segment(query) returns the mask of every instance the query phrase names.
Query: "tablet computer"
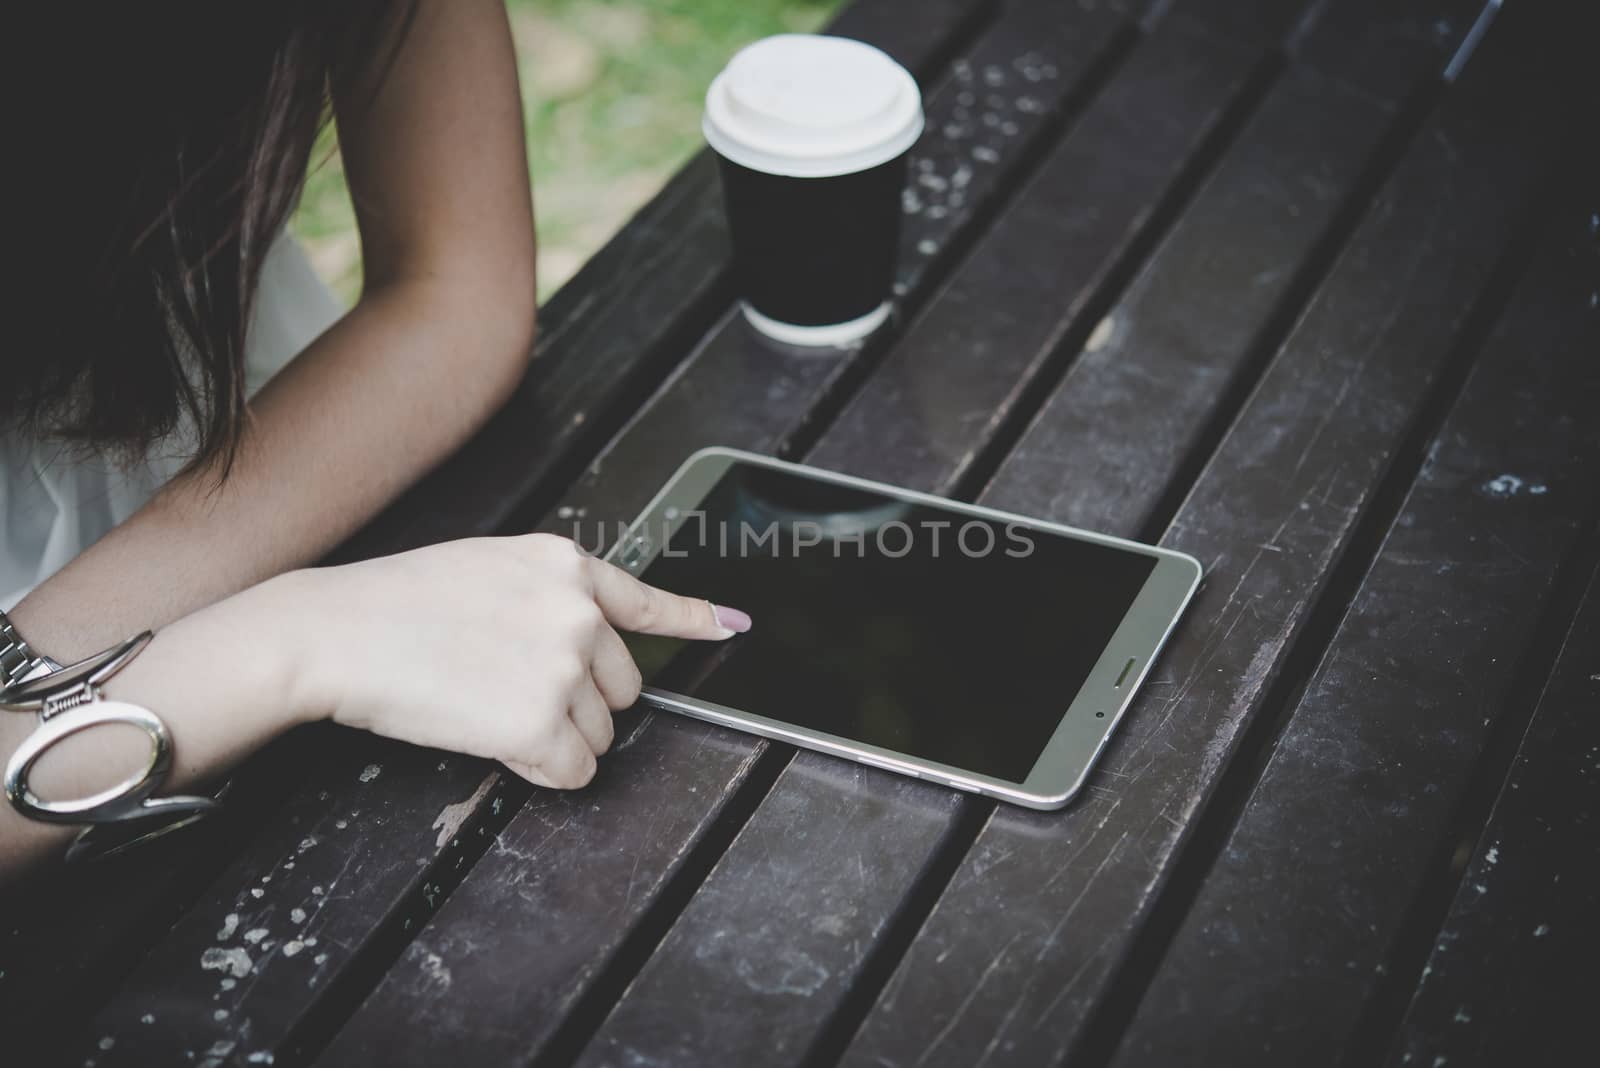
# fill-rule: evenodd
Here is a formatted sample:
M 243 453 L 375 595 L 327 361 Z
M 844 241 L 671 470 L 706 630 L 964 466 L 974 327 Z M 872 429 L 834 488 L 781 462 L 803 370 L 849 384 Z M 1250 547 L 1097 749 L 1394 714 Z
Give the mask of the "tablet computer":
M 644 701 L 654 706 L 1029 807 L 1060 808 L 1077 792 L 1199 583 L 1202 568 L 1192 556 L 725 448 L 694 453 L 613 545 L 607 559 L 655 586 L 743 609 L 755 620 L 749 632 L 717 645 L 630 634 L 626 640 L 645 678 Z

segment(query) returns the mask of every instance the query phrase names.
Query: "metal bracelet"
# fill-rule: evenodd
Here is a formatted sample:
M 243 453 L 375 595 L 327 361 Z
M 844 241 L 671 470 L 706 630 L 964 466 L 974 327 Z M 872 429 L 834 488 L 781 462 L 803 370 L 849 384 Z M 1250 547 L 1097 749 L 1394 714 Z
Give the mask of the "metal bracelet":
M 186 824 L 220 807 L 216 799 L 196 796 L 150 797 L 165 779 L 172 765 L 172 738 L 161 719 L 144 707 L 103 697 L 100 686 L 143 650 L 153 636 L 148 630 L 100 654 L 41 677 L 21 680 L 0 688 L 0 709 L 38 713 L 41 726 L 12 754 L 6 764 L 3 783 L 6 798 L 18 812 L 31 819 L 51 823 L 86 823 L 95 825 L 160 819 L 159 828 L 115 843 L 112 849 L 94 836 L 95 826 L 87 828 L 68 851 L 68 860 L 115 851 Z M 28 776 L 39 759 L 59 742 L 84 730 L 117 723 L 143 731 L 152 748 L 145 767 L 118 785 L 83 798 L 48 802 L 32 791 Z
M 5 611 L 0 610 L 0 687 L 8 687 L 16 682 L 34 678 L 59 670 L 60 665 L 46 656 L 36 653 L 17 630 Z

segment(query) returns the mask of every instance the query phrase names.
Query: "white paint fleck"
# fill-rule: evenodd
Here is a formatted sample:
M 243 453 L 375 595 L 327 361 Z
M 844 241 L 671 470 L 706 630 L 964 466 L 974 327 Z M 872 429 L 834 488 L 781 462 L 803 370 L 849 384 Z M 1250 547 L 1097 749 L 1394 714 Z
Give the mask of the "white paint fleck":
M 326 963 L 328 959 L 328 954 L 324 952 L 316 955 L 313 959 L 314 964 L 320 966 Z
M 264 891 L 259 887 L 252 887 L 249 892 L 252 897 L 256 899 L 261 899 L 264 895 Z
M 237 929 L 239 922 L 239 917 L 237 913 L 231 913 L 225 916 L 223 925 L 217 933 L 216 937 L 218 941 L 224 941 L 232 937 Z
M 299 844 L 297 848 L 297 853 L 303 853 L 316 846 L 317 842 L 316 838 L 311 836 L 306 836 Z
M 1529 495 L 1542 495 L 1548 492 L 1548 485 L 1532 482 L 1514 474 L 1503 473 L 1487 481 L 1480 486 L 1480 491 L 1488 496 L 1502 499 L 1512 497 L 1525 490 Z
M 360 774 L 358 779 L 363 783 L 367 783 L 372 781 L 378 777 L 381 773 L 381 765 L 374 763 L 366 766 Z
M 1091 333 L 1085 343 L 1085 350 L 1092 353 L 1098 351 L 1111 341 L 1115 333 L 1115 321 L 1113 315 L 1108 314 L 1100 320 Z
M 1493 846 L 1486 852 L 1486 863 L 1492 866 L 1498 863 L 1498 848 Z
M 320 885 L 314 885 L 311 889 L 312 896 L 321 896 L 324 892 L 324 888 Z
M 1541 938 L 1547 935 L 1550 929 L 1547 924 L 1542 923 L 1537 925 L 1533 932 L 1533 936 L 1537 938 Z
M 254 944 L 258 943 L 269 934 L 268 928 L 258 927 L 246 931 L 243 936 L 244 940 L 249 943 Z
M 971 154 L 974 159 L 980 162 L 988 163 L 992 164 L 998 162 L 999 156 L 995 150 L 987 146 L 980 145 L 973 148 Z
M 252 1052 L 247 1058 L 247 1062 L 253 1064 L 262 1064 L 271 1065 L 275 1063 L 275 1058 L 273 1052 L 263 1050 Z
M 342 830 L 348 828 L 348 820 L 341 819 L 336 821 L 335 828 Z
M 1467 1023 L 1471 1022 L 1471 1016 L 1465 1006 L 1460 1006 L 1455 1011 L 1453 1018 L 1456 1023 Z
M 308 947 L 312 947 L 318 944 L 318 939 L 315 935 L 304 939 L 304 944 Z
M 305 948 L 305 943 L 298 939 L 292 939 L 284 944 L 282 952 L 285 957 L 291 957 L 295 956 Z
M 155 1022 L 155 1018 L 153 1014 L 146 1013 L 141 1018 L 141 1024 L 150 1025 Z
M 440 955 L 426 950 L 421 968 L 425 976 L 432 981 L 444 987 L 449 987 L 453 980 L 451 971 L 444 963 Z
M 296 907 L 291 910 L 290 915 L 291 921 L 296 924 L 303 924 L 308 916 L 303 908 Z
M 225 991 L 234 989 L 237 984 L 237 980 L 231 977 L 225 977 L 220 982 L 220 990 Z
M 224 1008 L 219 1008 L 213 1012 L 213 1020 L 220 1022 L 227 1019 L 230 1011 Z
M 204 970 L 217 970 L 230 972 L 235 977 L 242 978 L 250 972 L 252 967 L 252 960 L 244 949 L 235 947 L 226 949 L 215 947 L 206 950 L 202 955 L 200 963 Z
M 464 800 L 445 806 L 433 822 L 430 829 L 437 829 L 436 848 L 442 849 L 447 841 L 456 835 L 465 822 L 479 806 L 489 792 L 499 780 L 498 772 L 491 771 L 485 777 L 471 795 Z
M 804 953 L 790 949 L 778 951 L 775 956 L 759 964 L 745 958 L 735 962 L 734 971 L 752 991 L 764 994 L 785 994 L 807 996 L 814 994 L 830 977 L 829 970 Z
M 937 243 L 930 239 L 922 239 L 917 246 L 917 251 L 923 255 L 932 255 L 937 251 L 938 247 Z
M 109 1036 L 105 1036 L 100 1039 L 98 1043 L 98 1048 L 103 1051 L 109 1051 L 114 1047 L 115 1041 L 113 1037 Z

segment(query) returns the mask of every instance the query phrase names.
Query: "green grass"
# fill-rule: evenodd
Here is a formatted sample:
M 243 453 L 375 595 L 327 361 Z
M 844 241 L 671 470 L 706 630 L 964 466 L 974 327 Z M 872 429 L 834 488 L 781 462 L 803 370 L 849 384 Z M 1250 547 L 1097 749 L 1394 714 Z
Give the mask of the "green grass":
M 834 0 L 507 0 L 519 57 L 529 161 L 534 184 L 540 251 L 540 298 L 548 296 L 621 226 L 701 144 L 699 121 L 705 90 L 713 76 L 740 46 L 773 33 L 815 30 L 836 6 Z M 330 130 L 291 225 L 322 274 L 348 304 L 360 290 L 359 248 L 348 193 Z

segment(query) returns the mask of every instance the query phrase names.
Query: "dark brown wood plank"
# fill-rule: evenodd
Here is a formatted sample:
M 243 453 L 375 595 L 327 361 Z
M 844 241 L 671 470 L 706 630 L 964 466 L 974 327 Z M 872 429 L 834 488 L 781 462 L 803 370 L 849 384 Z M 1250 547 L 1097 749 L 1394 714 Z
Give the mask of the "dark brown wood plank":
M 670 1063 L 827 1060 L 835 1017 L 847 1010 L 870 958 L 890 939 L 903 906 L 967 829 L 974 803 L 948 790 L 801 751 L 778 779 L 586 1050 L 580 1063 L 602 1065 L 644 1058 Z M 1100 345 L 1075 397 L 1106 416 L 1082 431 L 1077 452 L 1136 457 L 1121 468 L 1128 487 L 1106 504 L 1111 530 L 1131 534 L 1163 497 L 1209 408 L 1230 406 L 1220 380 L 1248 370 L 1251 341 L 1282 312 L 1299 304 L 1292 283 L 1297 269 L 1325 264 L 1320 237 L 1347 235 L 1350 222 L 1334 225 L 1342 197 L 1370 195 L 1362 170 L 1391 162 L 1378 148 L 1388 126 L 1409 126 L 1367 90 L 1340 83 L 1366 73 L 1364 48 L 1330 52 L 1326 71 L 1294 70 L 1275 88 L 1109 317 L 1129 324 L 1116 345 Z M 853 409 L 858 427 L 918 419 L 931 440 L 962 435 L 961 423 L 925 402 L 908 414 L 901 393 L 877 395 L 869 387 Z M 945 383 L 965 358 L 962 343 L 918 325 L 896 355 L 911 352 L 923 383 Z M 1029 301 L 1025 295 L 995 311 L 1016 332 L 1046 334 L 1069 302 Z M 1443 67 L 1442 48 L 1426 46 L 1411 53 L 1411 83 L 1394 87 L 1402 96 Z M 1137 123 L 1143 111 L 1172 109 L 1158 91 L 1134 104 L 1119 101 L 1114 111 Z M 939 485 L 955 464 L 941 458 L 917 471 L 913 485 Z M 1122 381 L 1164 385 L 1144 411 Z M 1413 19 L 1402 13 L 1369 20 L 1374 30 L 1409 31 Z M 1014 234 L 999 249 L 1026 267 L 1031 249 Z M 1042 250 L 1057 247 L 1054 231 L 1029 227 Z M 851 470 L 884 462 L 873 452 L 853 456 Z M 989 303 L 975 284 L 963 306 L 981 307 Z M 1170 351 L 1174 345 L 1191 351 L 1176 367 Z M 1258 235 L 1255 241 L 1229 244 L 1241 230 Z M 1156 54 L 1150 69 L 1169 69 L 1168 56 Z M 1149 422 L 1172 429 L 1151 439 Z M 1095 154 L 1087 144 L 1076 163 Z M 963 269 L 946 294 L 968 277 Z M 1042 177 L 1024 197 L 1044 189 Z
M 1544 98 L 1536 81 L 1493 63 L 1467 68 L 1476 85 L 1451 99 L 1429 120 L 1262 379 L 1163 539 L 1207 562 L 1209 578 L 1143 693 L 1114 737 L 1085 797 L 1062 814 L 1037 814 L 1002 806 L 993 813 L 918 932 L 845 1055 L 845 1064 L 980 1063 L 985 1057 L 1016 1063 L 1059 1063 L 1095 1050 L 1097 1015 L 1110 1001 L 1195 818 L 1215 791 L 1244 726 L 1260 714 L 1315 603 L 1395 457 L 1407 453 L 1410 420 L 1451 371 L 1456 341 L 1476 329 L 1473 311 L 1533 200 L 1554 147 L 1551 132 L 1515 109 Z M 998 504 L 1028 513 L 1044 510 L 1059 490 L 1056 481 L 1033 478 L 1029 467 L 1002 467 L 990 490 Z M 1061 446 L 1093 449 L 1093 438 Z
M 1600 790 L 1600 660 L 1600 572 L 1595 573 L 1535 714 L 1422 973 L 1388 1062 L 1392 1065 L 1451 1066 L 1581 1063 L 1592 1054 L 1594 990 L 1587 976 L 1600 946 Z
M 580 795 L 537 794 L 501 835 L 494 848 L 404 956 L 324 1056 L 327 1064 L 381 1057 L 399 1063 L 427 1063 L 469 1039 L 477 1053 L 491 1059 L 558 1047 L 568 1039 L 561 1022 L 573 1013 L 580 1018 L 617 957 L 629 953 L 630 937 L 707 840 L 764 747 L 753 739 L 674 717 L 649 717 L 608 756 L 598 782 Z M 941 191 L 920 180 L 928 174 L 966 192 L 962 203 L 924 195 L 924 209 L 912 213 L 900 278 L 906 302 L 923 300 L 961 247 L 963 228 L 979 225 L 1006 190 L 1005 172 L 1031 159 L 1128 30 L 1128 20 L 1114 10 L 1074 8 L 1063 14 L 1053 0 L 1018 2 L 954 67 L 953 77 L 930 102 L 930 136 L 915 154 L 912 190 Z M 734 318 L 720 326 L 616 440 L 545 526 L 571 533 L 571 520 L 629 517 L 691 449 L 713 441 L 770 449 L 804 426 L 813 408 L 823 403 L 861 351 L 799 353 L 765 345 Z M 395 1026 L 435 1002 L 442 973 L 456 992 L 446 1013 L 431 1009 L 426 1035 Z M 988 96 L 1005 89 L 1008 117 L 993 125 L 982 123 Z M 555 871 L 530 872 L 547 857 L 564 858 Z M 945 131 L 946 122 L 962 126 L 957 109 L 968 110 L 972 128 Z M 942 215 L 927 212 L 928 202 L 948 207 Z M 937 245 L 931 256 L 917 249 L 926 240 Z M 474 951 L 495 944 L 495 954 Z
M 127 1060 L 157 1060 L 179 1048 L 204 1050 L 216 1042 L 255 1043 L 251 1051 L 290 1057 L 304 1043 L 317 1044 L 375 979 L 372 970 L 385 954 L 396 950 L 476 858 L 486 841 L 477 832 L 502 825 L 529 792 L 514 780 L 488 782 L 494 767 L 352 733 L 330 753 L 307 747 L 304 780 L 235 863 L 140 966 L 94 1023 L 101 1037 L 126 1038 L 138 1044 L 123 1046 Z M 345 889 L 314 913 L 320 952 L 285 961 L 277 948 L 264 958 L 253 953 L 251 979 L 218 991 L 218 975 L 197 966 L 206 950 L 243 947 L 220 945 L 215 936 L 231 913 L 240 915 L 241 931 L 281 926 L 283 913 L 310 909 L 301 899 L 313 885 L 327 890 L 337 882 Z M 990 165 L 998 176 L 1017 163 L 1029 138 L 995 132 L 1014 143 Z M 308 827 L 321 842 L 336 837 L 344 849 L 296 854 Z M 972 180 L 970 197 L 975 207 L 997 194 L 1000 179 Z M 971 223 L 973 215 L 948 213 L 941 222 L 944 237 Z M 971 154 L 971 142 L 940 147 L 940 161 L 953 167 L 953 153 Z M 296 878 L 259 883 L 287 861 L 296 862 Z M 910 40 L 936 41 L 922 23 L 905 31 Z M 138 1024 L 147 1013 L 163 1021 L 158 1029 Z M 319 955 L 313 986 L 302 974 Z M 946 24 L 947 36 L 963 32 L 964 21 Z M 458 825 L 461 833 L 440 838 L 445 825 Z M 1036 127 L 1050 117 L 1043 111 L 1027 120 Z M 375 778 L 361 779 L 368 767 L 382 769 Z M 262 888 L 263 898 L 239 896 Z M 1107 16 L 1107 26 L 1122 25 L 1120 18 Z
M 1454 824 L 1493 733 L 1526 713 L 1510 704 L 1520 665 L 1538 655 L 1539 621 L 1556 596 L 1558 576 L 1600 504 L 1600 362 L 1600 318 L 1588 304 L 1600 276 L 1600 250 L 1587 232 L 1598 175 L 1590 175 L 1584 192 L 1556 214 L 1546 244 L 1427 453 L 1427 460 L 1328 649 L 1278 736 L 1265 768 L 1150 984 L 1115 1064 L 1162 1065 L 1197 1059 L 1208 1063 L 1326 1065 L 1372 1062 L 1390 1038 L 1378 1004 L 1389 982 L 1408 982 L 1398 953 L 1429 877 L 1448 868 L 1459 841 Z M 1521 842 L 1506 839 L 1503 852 L 1510 865 Z
M 1206 164 L 1201 148 L 1247 107 L 1267 68 L 1267 45 L 1251 46 L 1210 33 L 1179 9 L 1175 9 L 1140 48 L 943 291 L 842 413 L 807 459 L 820 466 L 945 493 L 955 491 L 1001 423 L 1026 402 L 1026 390 L 1092 321 L 1093 311 L 1155 232 L 1151 216 L 1178 208 L 1193 170 Z
M 552 495 L 604 441 L 621 417 L 663 378 L 730 301 L 729 250 L 714 159 L 708 150 L 700 152 L 629 224 L 540 310 L 534 361 L 524 381 L 495 416 L 464 447 L 418 483 L 333 556 L 336 561 L 390 553 L 449 539 L 503 533 L 516 515 Z M 925 0 L 911 19 L 897 0 L 856 0 L 843 9 L 826 31 L 877 43 L 926 83 L 956 47 L 992 15 L 998 0 Z
M 17 1057 L 42 1056 L 116 988 L 146 949 L 170 927 L 225 865 L 241 840 L 260 825 L 268 799 L 282 795 L 278 786 L 296 770 L 291 750 L 301 739 L 284 738 L 259 755 L 232 780 L 228 808 L 181 835 L 168 836 L 87 866 L 37 871 L 0 892 L 0 1000 L 0 1033 L 5 1035 L 8 1050 Z

